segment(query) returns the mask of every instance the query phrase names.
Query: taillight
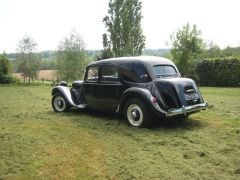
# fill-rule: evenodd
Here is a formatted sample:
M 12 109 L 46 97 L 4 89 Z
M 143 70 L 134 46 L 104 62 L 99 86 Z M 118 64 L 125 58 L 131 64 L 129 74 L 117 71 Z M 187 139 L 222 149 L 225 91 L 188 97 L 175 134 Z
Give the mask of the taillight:
M 152 104 L 153 102 L 154 104 L 157 103 L 157 99 L 155 97 L 151 97 Z

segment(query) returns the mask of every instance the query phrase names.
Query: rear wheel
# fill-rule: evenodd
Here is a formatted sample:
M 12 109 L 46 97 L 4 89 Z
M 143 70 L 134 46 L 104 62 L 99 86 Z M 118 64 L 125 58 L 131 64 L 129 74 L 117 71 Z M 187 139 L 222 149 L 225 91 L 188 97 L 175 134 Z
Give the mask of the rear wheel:
M 137 127 L 148 127 L 151 125 L 152 119 L 152 114 L 148 107 L 147 108 L 146 103 L 144 106 L 144 102 L 141 100 L 133 98 L 133 99 L 128 100 L 125 106 L 124 111 L 124 117 L 127 122 L 132 126 Z
M 60 93 L 55 93 L 52 98 L 52 108 L 53 108 L 55 112 L 68 112 L 70 109 L 70 107 L 64 96 Z

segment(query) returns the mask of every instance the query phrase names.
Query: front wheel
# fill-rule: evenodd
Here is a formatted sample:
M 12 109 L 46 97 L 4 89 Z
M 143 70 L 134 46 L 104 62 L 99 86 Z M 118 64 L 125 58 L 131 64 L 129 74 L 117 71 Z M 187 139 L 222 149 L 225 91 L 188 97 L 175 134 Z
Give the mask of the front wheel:
M 70 109 L 70 107 L 64 96 L 60 93 L 55 93 L 52 98 L 52 108 L 53 108 L 55 112 L 68 112 Z
M 151 125 L 152 119 L 152 114 L 148 107 L 147 106 L 145 102 L 144 104 L 142 100 L 137 99 L 133 98 L 135 99 L 131 99 L 128 101 L 127 102 L 124 109 L 124 117 L 127 122 L 131 125 L 135 127 L 148 127 Z

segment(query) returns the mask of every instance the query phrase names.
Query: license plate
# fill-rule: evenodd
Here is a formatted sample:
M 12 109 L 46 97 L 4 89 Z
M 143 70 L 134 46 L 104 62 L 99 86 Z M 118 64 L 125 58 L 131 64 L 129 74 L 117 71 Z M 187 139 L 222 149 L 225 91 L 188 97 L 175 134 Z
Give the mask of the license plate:
M 188 94 L 185 94 L 185 99 L 188 100 L 195 100 L 199 98 L 199 94 L 197 93 L 192 93 Z

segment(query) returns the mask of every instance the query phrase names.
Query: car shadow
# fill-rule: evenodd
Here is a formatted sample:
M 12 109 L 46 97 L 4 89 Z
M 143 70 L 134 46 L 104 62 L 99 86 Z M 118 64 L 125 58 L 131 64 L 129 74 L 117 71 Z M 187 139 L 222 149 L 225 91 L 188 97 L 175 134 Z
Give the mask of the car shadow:
M 84 110 L 78 109 L 73 109 L 75 108 L 71 109 L 71 113 L 75 115 L 85 115 L 90 116 L 94 118 L 99 118 L 108 120 L 112 120 L 123 121 L 123 117 L 121 115 L 113 113 L 99 111 L 87 109 L 82 109 Z
M 196 129 L 202 128 L 206 126 L 206 123 L 194 118 L 190 117 L 183 119 L 176 118 L 166 119 L 155 119 L 155 122 L 154 120 L 153 124 L 150 129 L 155 130 L 160 129 L 158 128 L 171 129 L 187 129 L 189 130 L 194 129 L 198 128 Z
M 202 128 L 206 126 L 207 125 L 206 122 L 204 122 L 195 118 L 189 117 L 185 119 L 173 118 L 169 119 L 165 119 L 155 118 L 152 124 L 148 129 L 150 130 L 167 129 L 171 130 L 172 129 L 187 129 L 189 130 L 197 128 Z M 118 121 L 118 125 L 122 124 L 123 123 L 128 124 L 124 121 L 124 117 L 121 115 L 117 115 L 112 113 L 102 112 L 90 110 L 86 110 L 72 109 L 70 114 L 75 115 L 85 115 L 89 116 L 93 118 L 99 118 L 104 121 Z

